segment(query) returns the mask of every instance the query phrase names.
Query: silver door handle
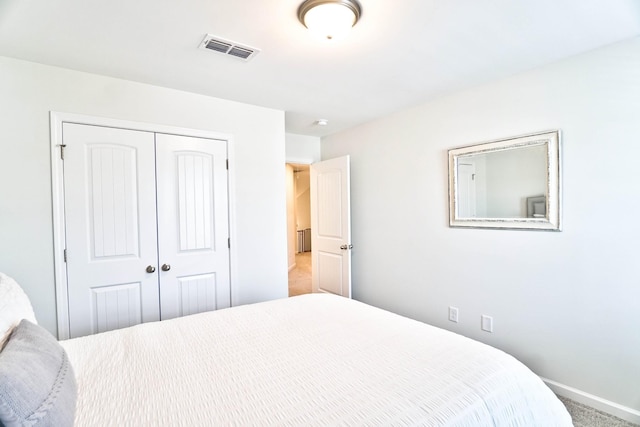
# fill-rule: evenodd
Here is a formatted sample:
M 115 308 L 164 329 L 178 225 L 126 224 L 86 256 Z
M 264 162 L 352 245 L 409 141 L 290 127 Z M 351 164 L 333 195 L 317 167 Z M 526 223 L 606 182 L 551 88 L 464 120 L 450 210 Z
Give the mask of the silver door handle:
M 346 250 L 350 249 L 349 250 L 353 248 L 353 245 L 351 244 L 347 245 L 341 245 L 340 248 L 342 250 Z
M 164 271 L 169 271 L 171 268 L 172 267 L 168 264 L 163 264 L 161 268 L 163 272 Z
M 156 269 L 154 266 L 150 265 L 146 267 L 146 272 L 149 273 L 153 273 L 157 270 Z

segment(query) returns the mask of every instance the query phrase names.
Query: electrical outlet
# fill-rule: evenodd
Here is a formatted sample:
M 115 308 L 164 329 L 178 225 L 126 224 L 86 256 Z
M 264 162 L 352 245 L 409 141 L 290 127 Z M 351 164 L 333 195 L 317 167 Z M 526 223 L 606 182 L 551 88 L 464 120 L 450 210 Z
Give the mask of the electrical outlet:
M 493 331 L 493 317 L 485 315 L 481 315 L 481 329 L 484 331 L 492 333 Z
M 458 309 L 457 307 L 449 306 L 449 320 L 456 323 L 458 322 Z

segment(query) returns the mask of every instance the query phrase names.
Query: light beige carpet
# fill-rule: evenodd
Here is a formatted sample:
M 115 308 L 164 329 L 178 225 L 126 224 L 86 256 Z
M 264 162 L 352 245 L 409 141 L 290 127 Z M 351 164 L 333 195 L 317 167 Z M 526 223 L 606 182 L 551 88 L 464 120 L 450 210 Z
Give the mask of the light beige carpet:
M 311 293 L 312 292 L 311 271 L 311 252 L 305 252 L 296 254 L 296 267 L 289 272 L 289 296 L 293 296 Z

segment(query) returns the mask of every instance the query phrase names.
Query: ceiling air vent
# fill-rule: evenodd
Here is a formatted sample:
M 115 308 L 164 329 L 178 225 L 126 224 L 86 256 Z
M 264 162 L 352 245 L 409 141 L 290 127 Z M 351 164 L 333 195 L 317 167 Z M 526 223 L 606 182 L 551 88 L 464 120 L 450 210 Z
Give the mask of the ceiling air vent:
M 199 47 L 205 49 L 220 53 L 244 60 L 244 61 L 248 61 L 258 54 L 260 50 L 249 47 L 208 34 L 207 34 Z

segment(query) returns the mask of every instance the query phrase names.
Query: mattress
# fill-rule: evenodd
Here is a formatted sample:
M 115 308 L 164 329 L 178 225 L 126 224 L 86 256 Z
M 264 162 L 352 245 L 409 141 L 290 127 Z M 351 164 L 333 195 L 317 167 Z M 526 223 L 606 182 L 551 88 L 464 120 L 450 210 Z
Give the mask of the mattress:
M 510 355 L 474 340 L 348 299 L 327 294 L 313 294 L 205 313 L 63 341 L 77 378 L 78 392 L 76 426 L 171 425 L 199 426 L 224 425 L 260 425 L 325 426 L 329 425 L 516 426 L 571 426 L 571 418 L 562 404 L 536 375 Z

